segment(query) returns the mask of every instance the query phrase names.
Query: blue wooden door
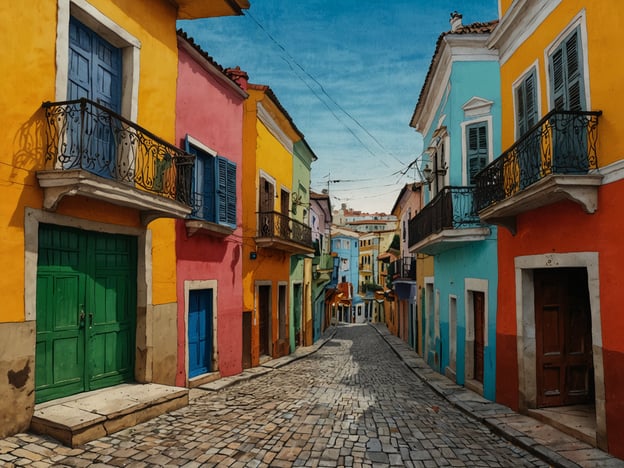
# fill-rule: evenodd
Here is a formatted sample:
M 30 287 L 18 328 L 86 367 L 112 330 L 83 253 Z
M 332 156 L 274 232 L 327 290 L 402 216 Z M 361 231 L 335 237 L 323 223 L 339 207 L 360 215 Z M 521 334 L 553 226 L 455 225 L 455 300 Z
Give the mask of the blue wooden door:
M 116 113 L 120 113 L 121 95 L 121 51 L 76 20 L 72 18 L 70 22 L 69 43 L 68 100 L 84 98 L 93 100 Z M 70 153 L 74 158 L 64 164 L 70 167 L 81 167 L 104 177 L 112 177 L 115 172 L 115 146 L 114 141 L 116 120 L 110 120 L 109 115 L 89 106 L 85 121 L 81 121 L 76 114 L 68 121 Z
M 192 290 L 189 294 L 188 323 L 189 379 L 212 371 L 212 337 L 213 331 L 212 327 L 213 317 L 213 289 L 206 289 L 204 290 Z

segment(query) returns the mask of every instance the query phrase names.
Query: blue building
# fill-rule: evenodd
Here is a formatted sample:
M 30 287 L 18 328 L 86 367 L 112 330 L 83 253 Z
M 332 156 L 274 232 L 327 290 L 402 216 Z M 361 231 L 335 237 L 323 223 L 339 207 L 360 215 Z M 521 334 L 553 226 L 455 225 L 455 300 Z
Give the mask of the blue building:
M 335 313 L 334 317 L 339 321 L 346 322 L 352 322 L 354 317 L 353 307 L 357 289 L 359 274 L 359 233 L 343 228 L 332 228 L 331 241 L 332 246 L 331 251 L 338 258 L 337 287 L 340 293 L 340 300 L 335 302 Z
M 492 400 L 495 396 L 497 269 L 497 235 L 495 227 L 481 223 L 474 204 L 474 176 L 500 153 L 500 77 L 497 51 L 487 48 L 487 41 L 498 22 L 463 24 L 461 15 L 454 12 L 451 16 L 451 30 L 439 36 L 432 61 L 410 124 L 423 135 L 424 147 L 420 168 L 426 186 L 423 191 L 424 208 L 409 221 L 409 252 L 433 256 L 433 274 L 422 278 L 423 300 L 421 304 L 423 356 L 431 367 Z

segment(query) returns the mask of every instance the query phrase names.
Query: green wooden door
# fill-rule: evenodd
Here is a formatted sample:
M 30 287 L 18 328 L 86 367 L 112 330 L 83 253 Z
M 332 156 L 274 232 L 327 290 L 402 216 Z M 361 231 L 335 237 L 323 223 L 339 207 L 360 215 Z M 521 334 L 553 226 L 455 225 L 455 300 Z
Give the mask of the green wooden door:
M 39 232 L 39 245 L 37 287 L 36 399 L 40 402 L 133 380 L 136 297 L 136 265 L 137 239 L 129 236 L 103 234 L 41 224 Z

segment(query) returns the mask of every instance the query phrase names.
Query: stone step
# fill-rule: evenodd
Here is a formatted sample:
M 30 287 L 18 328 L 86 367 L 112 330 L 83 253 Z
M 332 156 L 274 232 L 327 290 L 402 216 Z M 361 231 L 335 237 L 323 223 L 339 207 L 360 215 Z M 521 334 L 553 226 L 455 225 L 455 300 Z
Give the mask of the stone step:
M 48 435 L 73 448 L 85 443 L 135 425 L 187 405 L 189 400 L 189 389 L 155 384 L 124 384 L 117 386 L 79 394 L 43 403 L 36 405 L 30 428 L 32 432 Z

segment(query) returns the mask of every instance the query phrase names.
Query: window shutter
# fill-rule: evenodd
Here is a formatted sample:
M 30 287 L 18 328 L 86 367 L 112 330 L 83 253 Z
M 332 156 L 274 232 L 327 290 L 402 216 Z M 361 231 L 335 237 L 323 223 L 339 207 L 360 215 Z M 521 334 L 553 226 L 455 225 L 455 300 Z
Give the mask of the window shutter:
M 227 223 L 235 227 L 236 225 L 236 211 L 237 206 L 236 187 L 236 164 L 232 162 L 228 161 L 227 164 L 227 200 L 226 204 L 227 214 Z
M 468 167 L 468 180 L 470 185 L 474 184 L 474 176 L 487 165 L 488 153 L 487 122 L 481 122 L 467 127 L 468 137 L 467 159 Z
M 220 156 L 216 158 L 217 160 L 217 173 L 216 177 L 217 185 L 216 203 L 217 221 L 222 224 L 226 224 L 235 227 L 236 225 L 236 165 L 225 158 Z
M 515 90 L 516 96 L 516 120 L 517 134 L 518 138 L 525 134 L 537 121 L 537 105 L 536 82 L 536 77 L 535 70 L 532 70 Z
M 550 80 L 552 91 L 552 108 L 558 110 L 583 110 L 585 106 L 580 39 L 579 29 L 577 28 L 553 53 L 550 57 L 549 67 L 550 73 Z

